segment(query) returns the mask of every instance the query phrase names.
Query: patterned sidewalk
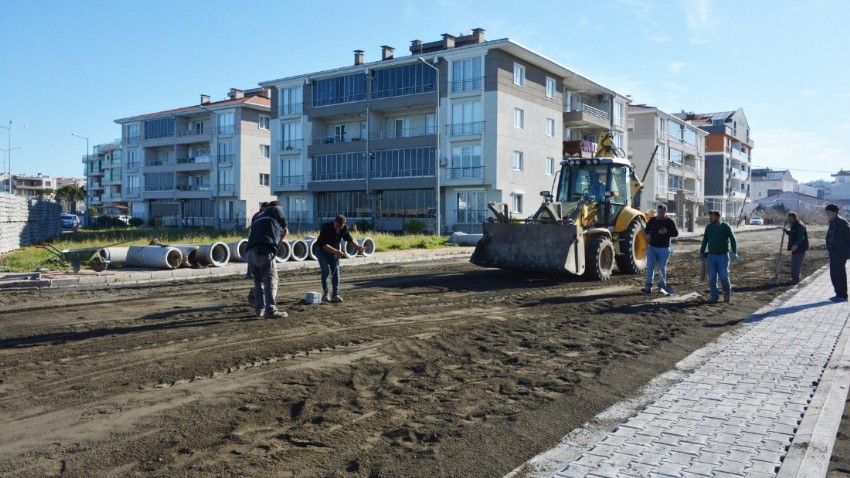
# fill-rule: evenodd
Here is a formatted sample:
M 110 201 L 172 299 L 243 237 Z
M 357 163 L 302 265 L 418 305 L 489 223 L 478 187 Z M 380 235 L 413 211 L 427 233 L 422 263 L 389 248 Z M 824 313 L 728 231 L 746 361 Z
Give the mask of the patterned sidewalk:
M 722 337 L 714 344 L 684 360 L 665 379 L 672 384 L 657 393 L 655 400 L 633 405 L 628 419 L 606 433 L 604 415 L 612 416 L 623 412 L 605 411 L 591 424 L 569 434 L 558 447 L 534 458 L 508 476 L 602 477 L 691 476 L 733 477 L 824 476 L 850 384 L 850 355 L 846 330 L 850 316 L 850 304 L 829 302 L 833 292 L 827 269 L 823 269 L 769 305 L 753 314 L 739 329 Z M 689 369 L 687 362 L 700 362 Z

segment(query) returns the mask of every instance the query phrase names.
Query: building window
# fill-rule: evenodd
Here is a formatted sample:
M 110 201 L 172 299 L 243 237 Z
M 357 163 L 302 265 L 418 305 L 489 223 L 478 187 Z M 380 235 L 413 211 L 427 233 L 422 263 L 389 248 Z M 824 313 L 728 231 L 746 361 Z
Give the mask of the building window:
M 511 193 L 511 212 L 519 214 L 522 214 L 523 210 L 523 194 L 517 193 Z
M 483 125 L 480 100 L 471 102 L 456 103 L 452 104 L 451 133 L 453 135 L 481 134 Z
M 320 155 L 312 157 L 312 179 L 315 181 L 365 179 L 365 162 L 363 152 L 352 152 L 348 153 L 343 153 Z
M 424 177 L 434 175 L 435 163 L 435 148 L 431 147 L 379 150 L 373 152 L 370 162 L 370 177 L 375 178 Z
M 471 191 L 459 191 L 457 194 L 457 223 L 466 224 L 479 224 L 485 222 L 488 210 L 485 191 L 479 190 Z
M 261 157 L 268 159 L 270 158 L 270 145 L 260 145 L 260 153 Z
M 371 95 L 372 99 L 386 98 L 436 91 L 436 71 L 428 65 L 417 62 L 416 63 L 395 67 L 376 70 L 372 71 L 372 84 Z
M 545 163 L 546 175 L 550 175 L 550 176 L 554 174 L 555 164 L 555 159 L 552 157 L 548 157 L 545 159 Z
M 546 135 L 549 137 L 554 137 L 555 135 L 555 120 L 547 117 L 546 122 Z
M 461 60 L 456 60 L 452 62 L 452 92 L 472 91 L 481 89 L 482 75 L 481 69 L 482 61 L 482 57 L 477 57 Z
M 362 73 L 355 74 L 313 81 L 312 100 L 313 106 L 316 107 L 362 101 L 366 99 L 366 76 Z
M 393 120 L 394 129 L 393 133 L 395 138 L 407 137 L 410 136 L 409 118 L 398 118 Z
M 554 79 L 552 78 L 547 77 L 546 80 L 546 96 L 551 99 L 555 99 L 555 92 L 556 84 Z
M 520 128 L 520 129 L 524 128 L 524 110 L 515 107 L 514 112 L 514 127 L 516 128 Z
M 614 121 L 615 125 L 623 127 L 625 123 L 625 103 L 615 102 L 614 105 Z
M 269 186 L 270 184 L 270 174 L 260 173 L 259 176 L 259 185 L 262 186 Z
M 175 122 L 173 118 L 165 118 L 148 121 L 145 121 L 145 139 L 155 139 L 174 136 L 175 128 Z
M 523 152 L 519 151 L 513 151 L 513 161 L 512 166 L 514 171 L 523 171 L 523 164 L 524 160 L 523 156 Z
M 513 74 L 514 84 L 520 86 L 525 86 L 525 67 L 519 64 L 514 63 Z
M 280 123 L 281 133 L 281 151 L 290 150 L 298 150 L 302 149 L 302 126 L 300 122 L 293 123 Z
M 270 117 L 268 116 L 260 115 L 258 121 L 258 128 L 262 130 L 268 130 L 270 126 Z
M 299 114 L 303 111 L 303 107 L 302 90 L 300 86 L 292 88 L 282 88 L 279 90 L 280 96 L 280 115 Z
M 481 145 L 475 145 L 473 146 L 458 146 L 452 148 L 451 166 L 447 173 L 450 179 L 479 178 L 483 178 L 483 169 L 481 163 Z
M 231 111 L 230 113 L 223 113 L 217 114 L 218 122 L 218 134 L 234 134 L 234 115 Z

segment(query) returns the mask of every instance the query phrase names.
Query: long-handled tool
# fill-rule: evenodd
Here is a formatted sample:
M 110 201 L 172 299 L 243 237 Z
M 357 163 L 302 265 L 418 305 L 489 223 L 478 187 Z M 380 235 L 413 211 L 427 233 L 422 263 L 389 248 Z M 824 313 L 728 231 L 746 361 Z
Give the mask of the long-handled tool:
M 787 224 L 787 221 L 784 221 L 782 229 L 782 238 L 781 238 L 779 251 L 777 255 L 776 262 L 776 266 L 774 278 L 769 281 L 769 285 L 774 286 L 778 284 L 779 280 L 779 274 L 781 266 L 782 251 L 784 247 L 785 234 L 784 230 Z

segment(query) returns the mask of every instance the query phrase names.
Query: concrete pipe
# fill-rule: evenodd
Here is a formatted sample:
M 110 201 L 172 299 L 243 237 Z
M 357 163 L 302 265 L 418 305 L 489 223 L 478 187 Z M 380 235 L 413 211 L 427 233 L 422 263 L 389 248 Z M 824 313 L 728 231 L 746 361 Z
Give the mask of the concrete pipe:
M 247 260 L 245 256 L 247 245 L 247 239 L 241 239 L 240 241 L 228 243 L 227 245 L 230 252 L 230 261 L 237 261 L 246 262 Z
M 107 248 L 102 248 L 97 251 L 99 258 L 104 262 L 109 262 L 122 263 L 126 262 L 129 247 L 105 247 Z
M 302 240 L 293 240 L 289 241 L 291 252 L 290 259 L 298 262 L 302 262 L 308 258 L 310 254 L 309 250 L 310 248 L 306 241 Z
M 175 247 L 180 251 L 183 256 L 183 261 L 180 267 L 193 267 L 199 265 L 198 258 L 198 254 L 199 246 L 193 245 L 177 245 L 171 247 Z
M 374 240 L 371 238 L 367 237 L 356 241 L 360 246 L 364 247 L 364 256 L 369 257 L 375 253 L 376 247 Z
M 125 263 L 130 266 L 156 268 L 175 269 L 179 267 L 183 261 L 183 255 L 180 250 L 172 246 L 130 246 L 128 249 Z
M 289 242 L 285 240 L 281 242 L 276 258 L 275 257 L 276 262 L 285 262 L 289 260 L 292 254 L 292 248 Z
M 314 238 L 304 238 L 308 248 L 308 260 L 317 260 L 316 256 L 317 252 L 316 239 Z
M 215 243 L 200 245 L 198 249 L 197 256 L 199 264 L 204 265 L 210 265 L 216 267 L 222 267 L 227 264 L 230 258 L 230 251 L 227 245 L 222 242 L 213 242 Z
M 473 233 L 469 234 L 461 232 L 454 232 L 450 238 L 447 242 L 453 244 L 464 246 L 476 246 L 483 236 L 484 235 L 479 233 L 477 234 Z
M 343 240 L 344 241 L 340 241 L 338 249 L 342 252 L 345 258 L 351 258 L 355 256 L 357 252 L 353 247 Z

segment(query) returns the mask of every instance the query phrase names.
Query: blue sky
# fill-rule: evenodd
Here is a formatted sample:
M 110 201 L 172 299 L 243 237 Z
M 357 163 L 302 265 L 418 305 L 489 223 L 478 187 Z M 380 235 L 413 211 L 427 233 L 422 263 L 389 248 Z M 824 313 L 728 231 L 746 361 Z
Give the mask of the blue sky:
M 436 41 L 442 33 L 467 34 L 472 28 L 483 27 L 487 39 L 509 38 L 633 99 L 671 113 L 684 110 L 698 113 L 744 109 L 755 143 L 754 166 L 790 169 L 798 180 L 830 179 L 830 173 L 850 168 L 843 142 L 850 134 L 850 59 L 845 51 L 850 41 L 850 2 L 839 0 L 780 2 L 764 0 L 572 0 L 519 2 L 499 0 L 315 2 L 180 1 L 152 0 L 137 2 L 90 0 L 0 0 L 0 125 L 8 126 L 11 119 L 12 173 L 81 177 L 85 142 L 70 133 L 88 137 L 92 146 L 121 137 L 115 119 L 195 104 L 202 92 L 223 100 L 231 87 L 247 89 L 262 81 L 351 65 L 355 48 L 365 50 L 365 62 L 380 60 L 380 45 L 394 46 L 397 57 L 408 54 L 410 40 Z M 8 149 L 8 131 L 0 128 L 0 149 Z M 8 157 L 2 152 L 3 171 Z

